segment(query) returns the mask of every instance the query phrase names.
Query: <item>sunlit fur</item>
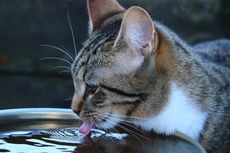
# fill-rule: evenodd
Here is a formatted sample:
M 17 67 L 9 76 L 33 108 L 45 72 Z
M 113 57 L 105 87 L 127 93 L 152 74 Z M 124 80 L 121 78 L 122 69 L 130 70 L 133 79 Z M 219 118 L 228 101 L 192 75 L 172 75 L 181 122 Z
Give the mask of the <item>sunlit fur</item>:
M 222 66 L 227 64 L 218 63 L 218 61 L 203 59 L 203 52 L 196 48 L 193 48 L 187 44 L 173 32 L 163 25 L 157 22 L 153 22 L 147 12 L 138 7 L 132 7 L 126 11 L 117 14 L 104 20 L 100 26 L 91 30 L 92 32 L 77 55 L 71 69 L 75 90 L 72 106 L 73 111 L 78 111 L 82 120 L 93 122 L 95 127 L 108 129 L 113 127 L 121 122 L 128 123 L 132 123 L 144 130 L 153 130 L 156 132 L 164 134 L 172 134 L 177 131 L 181 132 L 188 135 L 203 144 L 207 150 L 218 149 L 220 145 L 225 151 L 229 143 L 229 130 L 230 74 L 229 67 Z M 129 30 L 129 22 L 137 24 L 138 28 Z M 132 36 L 133 31 L 147 39 Z M 135 21 L 129 18 L 131 13 L 136 13 Z M 226 40 L 225 44 L 230 44 L 230 40 Z M 212 52 L 212 47 L 209 46 L 209 51 Z M 150 30 L 145 31 L 146 25 Z M 223 48 L 228 52 L 230 48 Z M 91 88 L 96 90 L 92 93 Z M 91 93 L 86 93 L 88 89 Z M 148 34 L 149 31 L 153 33 Z

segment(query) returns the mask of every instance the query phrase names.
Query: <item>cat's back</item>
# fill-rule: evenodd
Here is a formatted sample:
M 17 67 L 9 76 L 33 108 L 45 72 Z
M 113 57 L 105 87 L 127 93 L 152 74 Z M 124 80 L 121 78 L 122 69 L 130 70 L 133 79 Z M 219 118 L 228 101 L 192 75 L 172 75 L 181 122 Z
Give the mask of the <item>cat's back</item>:
M 213 62 L 217 64 L 223 65 L 229 68 L 230 68 L 230 39 L 217 39 L 219 40 L 210 41 L 202 43 L 197 44 L 193 46 L 197 52 L 201 57 L 207 61 Z
M 201 141 L 205 146 L 209 153 L 225 153 L 229 152 L 230 146 L 229 147 L 230 141 L 230 135 L 229 131 L 230 121 L 230 67 L 230 39 L 220 39 L 218 40 L 210 41 L 198 44 L 193 46 L 193 47 L 201 58 L 202 58 L 202 62 L 208 63 L 203 65 L 207 65 L 211 67 L 206 67 L 206 70 L 210 72 L 208 73 L 213 75 L 210 76 L 216 76 L 221 79 L 223 84 L 217 83 L 213 79 L 211 82 L 211 86 L 215 92 L 212 96 L 214 101 L 212 102 L 214 107 L 212 109 L 212 113 L 210 113 L 210 117 L 207 119 L 207 123 L 204 132 L 203 132 Z

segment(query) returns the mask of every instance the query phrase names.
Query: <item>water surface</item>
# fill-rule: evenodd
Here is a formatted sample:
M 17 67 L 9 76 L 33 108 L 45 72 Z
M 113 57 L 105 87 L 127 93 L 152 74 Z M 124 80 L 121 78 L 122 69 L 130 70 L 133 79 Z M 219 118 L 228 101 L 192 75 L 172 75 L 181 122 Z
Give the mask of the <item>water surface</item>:
M 180 138 L 176 137 L 164 137 L 155 135 L 153 136 L 148 136 L 140 134 L 136 135 L 134 133 L 130 134 L 126 133 L 107 133 L 103 131 L 94 129 L 89 136 L 85 136 L 79 133 L 79 128 L 61 128 L 63 129 L 39 130 L 9 131 L 0 133 L 0 152 L 21 153 L 170 153 L 202 153 L 195 146 Z

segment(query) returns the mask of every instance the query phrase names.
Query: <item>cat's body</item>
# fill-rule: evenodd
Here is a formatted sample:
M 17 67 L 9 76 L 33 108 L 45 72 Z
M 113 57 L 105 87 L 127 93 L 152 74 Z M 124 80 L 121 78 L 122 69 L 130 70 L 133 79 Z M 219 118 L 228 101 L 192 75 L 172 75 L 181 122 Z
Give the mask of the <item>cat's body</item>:
M 229 152 L 230 136 L 229 127 L 230 129 L 230 86 L 229 82 L 230 76 L 229 77 L 230 68 L 230 40 L 223 39 L 219 40 L 202 43 L 195 45 L 194 48 L 201 57 L 204 62 L 210 63 L 216 66 L 213 66 L 212 72 L 224 81 L 226 82 L 224 86 L 219 84 L 219 89 L 213 88 L 213 101 L 212 110 L 207 121 L 200 139 L 207 149 L 209 149 L 213 152 Z M 219 67 L 228 67 L 229 69 L 223 69 Z M 214 81 L 215 83 L 216 81 L 212 79 L 209 79 Z M 222 76 L 218 76 L 218 74 L 221 75 Z
M 114 0 L 89 0 L 88 5 L 92 26 L 90 37 L 86 42 L 76 58 L 72 66 L 72 73 L 76 90 L 72 104 L 72 109 L 79 114 L 84 121 L 82 128 L 82 132 L 87 134 L 93 125 L 102 128 L 112 128 L 120 122 L 126 120 L 140 127 L 144 130 L 153 130 L 158 133 L 167 134 L 172 134 L 178 131 L 183 133 L 202 143 L 208 151 L 217 152 L 226 152 L 230 141 L 229 125 L 230 103 L 230 76 L 229 57 L 221 55 L 229 55 L 230 49 L 230 40 L 212 42 L 191 47 L 188 45 L 173 32 L 163 25 L 152 21 L 147 12 L 138 7 L 133 7 L 129 9 L 124 13 L 124 9 Z M 105 12 L 99 10 L 106 10 Z
M 185 133 L 195 139 L 200 139 L 207 150 L 217 150 L 213 152 L 229 152 L 230 136 L 229 130 L 230 126 L 230 68 L 230 40 L 220 40 L 199 44 L 191 48 L 175 35 L 166 29 L 166 32 L 164 26 L 160 25 L 158 27 L 157 25 L 158 31 L 162 31 L 168 39 L 171 38 L 171 40 L 174 44 L 173 60 L 176 60 L 172 63 L 168 63 L 170 70 L 167 70 L 167 76 L 170 77 L 163 82 L 169 82 L 170 90 L 169 98 L 165 106 L 157 116 L 152 117 L 143 124 L 142 127 L 147 130 L 153 130 L 159 133 L 169 134 L 178 131 Z

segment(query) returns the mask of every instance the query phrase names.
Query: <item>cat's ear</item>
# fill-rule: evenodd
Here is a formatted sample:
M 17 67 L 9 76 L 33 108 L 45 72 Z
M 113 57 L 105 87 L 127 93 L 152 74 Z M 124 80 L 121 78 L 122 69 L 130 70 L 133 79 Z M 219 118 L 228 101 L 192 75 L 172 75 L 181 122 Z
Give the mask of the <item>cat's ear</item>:
M 101 25 L 107 18 L 111 17 L 111 16 L 124 11 L 125 9 L 115 0 L 87 0 L 88 10 L 89 15 L 90 19 L 90 25 L 91 23 L 90 30 L 91 31 L 92 31 Z
M 152 20 L 149 14 L 143 9 L 139 7 L 133 6 L 125 12 L 122 22 L 120 30 L 117 38 L 115 42 L 114 46 L 119 45 L 119 42 L 125 41 L 125 42 L 131 50 L 142 55 L 147 56 L 153 53 L 156 49 L 158 41 L 157 34 Z

